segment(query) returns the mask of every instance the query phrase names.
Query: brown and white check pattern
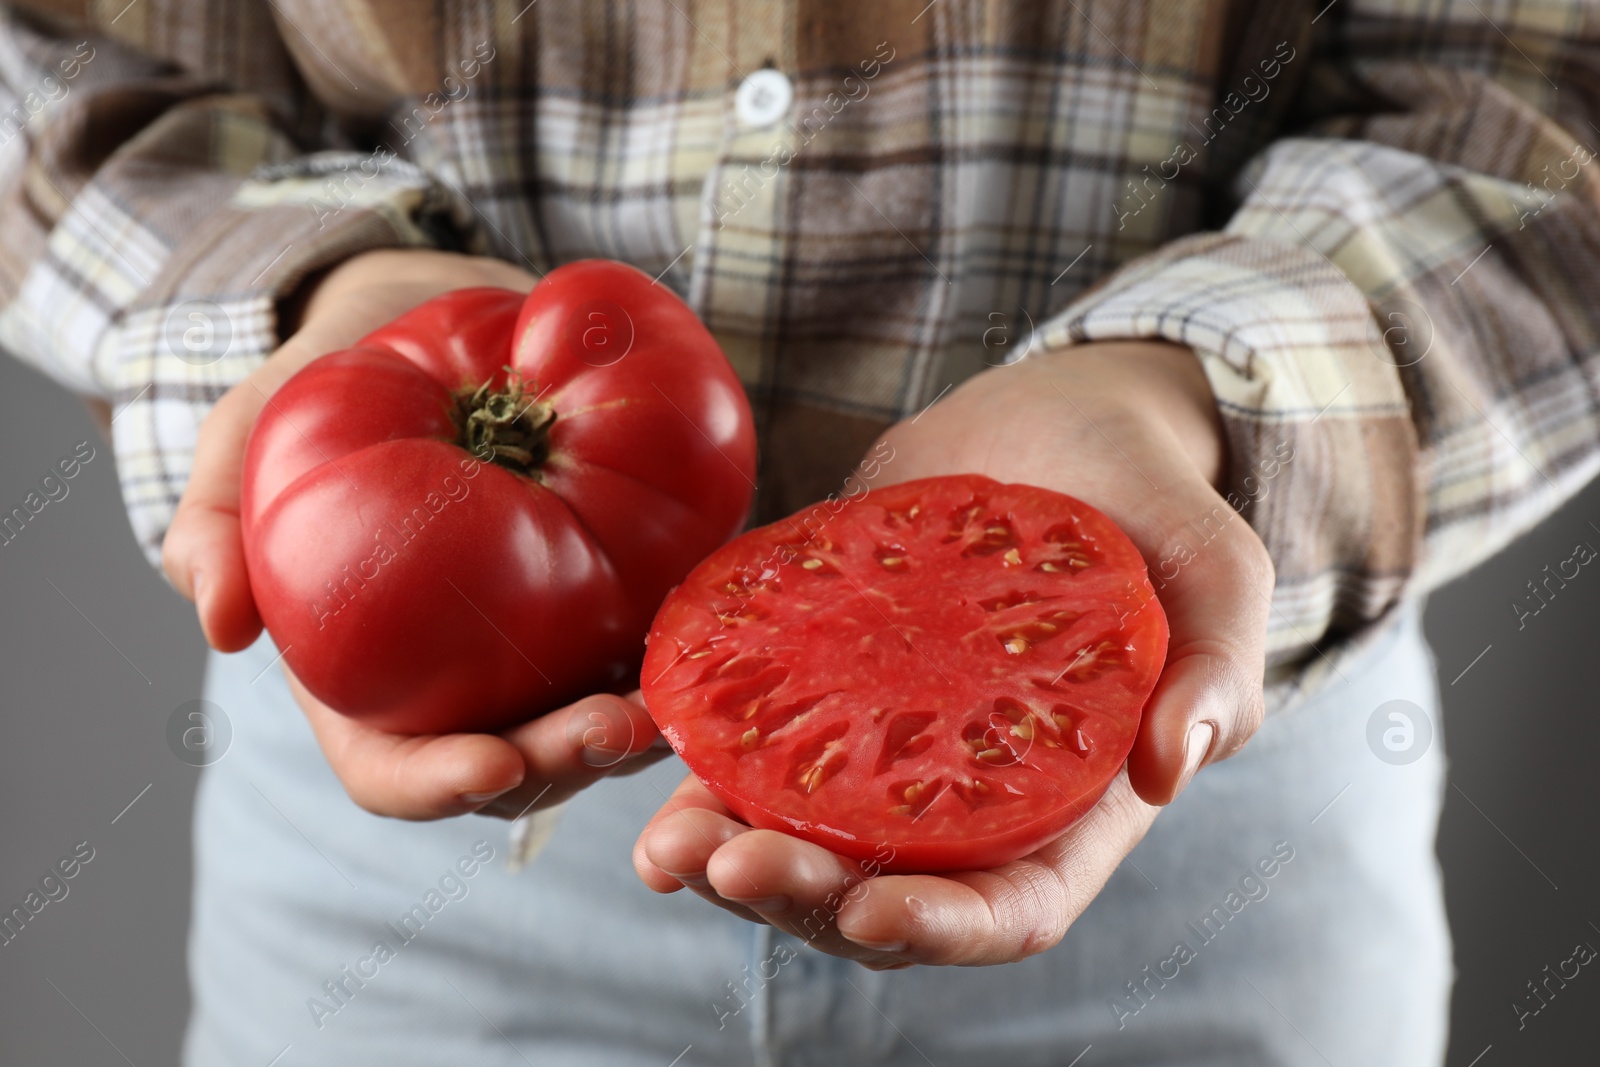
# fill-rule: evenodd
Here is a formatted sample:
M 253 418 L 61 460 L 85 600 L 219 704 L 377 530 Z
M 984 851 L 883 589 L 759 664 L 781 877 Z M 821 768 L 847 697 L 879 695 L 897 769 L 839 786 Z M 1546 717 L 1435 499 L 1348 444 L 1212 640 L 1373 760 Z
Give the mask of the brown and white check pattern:
M 1232 486 L 1278 565 L 1271 636 L 1276 702 L 1309 688 L 1401 602 L 1474 565 L 1548 513 L 1600 468 L 1600 197 L 1591 155 L 1600 144 L 1600 7 L 1585 0 L 895 0 L 853 4 L 813 0 L 145 0 L 30 0 L 0 22 L 0 345 L 77 389 L 110 398 L 120 476 L 136 533 L 153 556 L 186 478 L 197 424 L 211 403 L 276 345 L 275 307 L 309 272 L 374 246 L 431 245 L 494 254 L 538 271 L 595 254 L 634 262 L 685 296 L 717 335 L 748 387 L 762 423 L 761 517 L 786 513 L 829 492 L 886 424 L 925 406 L 952 383 L 1035 346 L 1159 336 L 1194 347 L 1216 392 L 1232 445 Z M 743 128 L 732 103 L 741 80 L 766 65 L 786 73 L 796 89 L 788 117 L 767 128 Z M 1262 492 L 1261 465 L 1292 450 L 1293 458 Z

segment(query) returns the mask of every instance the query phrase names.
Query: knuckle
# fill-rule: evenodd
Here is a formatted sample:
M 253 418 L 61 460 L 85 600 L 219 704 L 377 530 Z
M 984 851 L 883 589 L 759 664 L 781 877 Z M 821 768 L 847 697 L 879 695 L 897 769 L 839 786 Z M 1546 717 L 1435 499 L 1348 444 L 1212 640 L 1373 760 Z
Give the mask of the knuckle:
M 1214 746 L 1215 759 L 1225 759 L 1237 753 L 1259 729 L 1265 717 L 1264 689 L 1259 656 L 1254 660 L 1233 642 L 1219 642 L 1204 653 L 1207 689 L 1218 694 L 1221 700 L 1209 706 L 1224 709 L 1215 722 L 1218 733 Z M 1247 664 L 1256 663 L 1254 669 Z
M 1243 748 L 1264 722 L 1265 714 L 1264 690 L 1259 682 L 1252 684 L 1247 681 L 1243 693 L 1243 699 L 1238 709 L 1232 730 L 1226 731 L 1223 739 L 1224 743 L 1221 755 L 1225 758 L 1233 755 Z
M 176 512 L 161 545 L 161 561 L 163 572 L 175 583 L 180 582 L 184 553 L 181 548 L 183 537 L 183 526 L 185 513 L 181 506 Z
M 1238 535 L 1229 539 L 1228 545 L 1233 565 L 1259 588 L 1269 591 L 1275 587 L 1276 577 L 1275 566 L 1269 552 L 1264 543 L 1251 527 L 1240 522 Z
M 374 792 L 360 783 L 348 780 L 341 774 L 340 779 L 347 795 L 359 808 L 371 814 L 381 816 L 390 816 L 395 814 L 387 805 L 383 804 Z
M 1229 751 L 1234 751 L 1259 728 L 1265 717 L 1264 680 L 1261 662 L 1252 663 L 1253 670 L 1246 667 L 1247 659 L 1238 653 L 1226 660 L 1224 680 L 1234 695 L 1235 715 Z
M 228 389 L 216 402 L 202 419 L 199 434 L 199 441 L 204 441 L 214 436 L 241 416 L 240 409 L 247 404 L 255 376 L 253 375 L 243 382 Z
M 1070 924 L 1070 917 L 1075 911 L 1073 895 L 1065 877 L 1051 866 L 1029 862 L 1019 862 L 1001 876 L 1008 889 L 992 908 L 997 929 L 1010 933 L 1019 959 L 1049 949 L 1061 940 Z

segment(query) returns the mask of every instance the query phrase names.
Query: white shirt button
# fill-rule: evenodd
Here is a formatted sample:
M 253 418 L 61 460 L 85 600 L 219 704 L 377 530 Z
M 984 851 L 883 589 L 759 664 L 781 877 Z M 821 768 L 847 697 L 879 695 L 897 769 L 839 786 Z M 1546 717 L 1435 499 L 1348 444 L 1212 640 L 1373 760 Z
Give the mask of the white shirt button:
M 750 73 L 738 87 L 735 97 L 735 114 L 740 124 L 747 128 L 759 128 L 772 125 L 787 113 L 793 100 L 793 87 L 790 79 L 778 70 L 767 68 Z

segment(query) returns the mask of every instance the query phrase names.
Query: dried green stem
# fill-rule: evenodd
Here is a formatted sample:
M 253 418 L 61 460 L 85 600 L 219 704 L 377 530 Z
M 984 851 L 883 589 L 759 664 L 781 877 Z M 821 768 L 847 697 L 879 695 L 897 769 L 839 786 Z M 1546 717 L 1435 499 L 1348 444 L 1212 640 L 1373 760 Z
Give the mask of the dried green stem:
M 457 422 L 460 429 L 460 444 L 480 460 L 491 462 L 521 474 L 533 476 L 548 456 L 548 433 L 556 418 L 554 408 L 540 402 L 526 388 L 519 374 L 507 366 L 508 377 L 503 391 L 491 391 L 491 382 L 486 382 L 475 390 L 458 394 Z

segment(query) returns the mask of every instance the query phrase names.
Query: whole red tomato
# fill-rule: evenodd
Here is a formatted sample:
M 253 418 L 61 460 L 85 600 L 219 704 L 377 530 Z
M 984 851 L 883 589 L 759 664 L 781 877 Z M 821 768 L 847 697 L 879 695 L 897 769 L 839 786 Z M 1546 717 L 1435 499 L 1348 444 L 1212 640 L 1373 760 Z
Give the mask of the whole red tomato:
M 966 475 L 921 480 L 873 490 L 838 510 L 823 505 L 745 535 L 710 556 L 668 597 L 654 624 L 643 669 L 645 702 L 663 734 L 697 776 L 748 824 L 793 833 L 854 859 L 874 858 L 891 872 L 989 869 L 1031 852 L 1059 835 L 1098 801 L 1127 758 L 1165 658 L 1168 630 L 1138 550 L 1110 519 L 1082 501 L 1048 490 Z
M 676 296 L 630 266 L 596 259 L 553 270 L 529 295 L 484 288 L 458 290 L 425 303 L 348 349 L 310 363 L 271 398 L 251 434 L 243 469 L 242 526 L 251 585 L 264 622 L 296 676 L 322 701 L 383 729 L 410 734 L 497 729 L 588 694 L 629 684 L 650 619 L 668 589 L 743 524 L 753 490 L 755 447 L 750 410 L 741 385 L 711 335 Z

